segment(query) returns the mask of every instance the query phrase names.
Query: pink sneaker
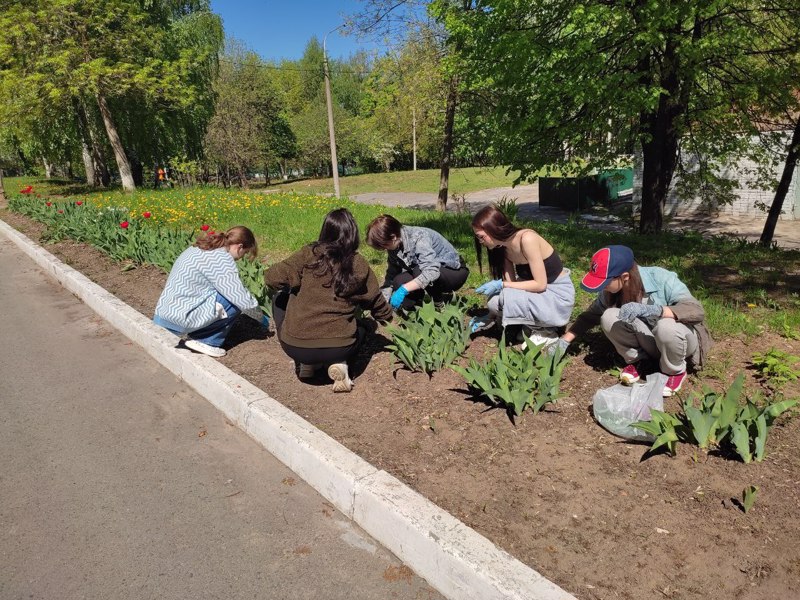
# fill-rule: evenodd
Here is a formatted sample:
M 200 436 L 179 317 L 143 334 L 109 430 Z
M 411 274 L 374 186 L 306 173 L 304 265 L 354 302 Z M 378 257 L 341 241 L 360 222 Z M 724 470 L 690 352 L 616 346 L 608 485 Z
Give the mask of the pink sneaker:
M 673 395 L 681 389 L 683 383 L 686 378 L 686 372 L 682 372 L 674 375 L 669 376 L 664 388 L 663 393 L 663 397 L 669 397 Z
M 640 380 L 640 376 L 636 367 L 634 364 L 627 364 L 624 368 L 620 373 L 619 378 L 622 383 L 628 385 L 632 385 Z

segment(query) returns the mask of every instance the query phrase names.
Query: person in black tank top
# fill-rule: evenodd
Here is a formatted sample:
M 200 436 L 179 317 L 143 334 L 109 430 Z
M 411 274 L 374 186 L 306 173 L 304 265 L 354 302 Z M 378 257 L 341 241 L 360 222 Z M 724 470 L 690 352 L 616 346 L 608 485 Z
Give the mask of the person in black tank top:
M 490 329 L 499 324 L 503 327 L 518 326 L 537 343 L 553 343 L 557 340 L 558 329 L 568 323 L 575 300 L 575 288 L 557 250 L 553 248 L 547 256 L 540 256 L 552 247 L 532 230 L 525 230 L 513 225 L 501 211 L 493 206 L 487 206 L 476 214 L 472 222 L 479 265 L 482 273 L 482 248 L 486 246 L 491 273 L 496 278 L 477 288 L 476 292 L 488 295 L 487 313 L 473 318 L 470 323 L 472 333 Z M 512 249 L 512 257 L 521 255 L 527 262 L 514 264 L 508 254 L 508 248 Z

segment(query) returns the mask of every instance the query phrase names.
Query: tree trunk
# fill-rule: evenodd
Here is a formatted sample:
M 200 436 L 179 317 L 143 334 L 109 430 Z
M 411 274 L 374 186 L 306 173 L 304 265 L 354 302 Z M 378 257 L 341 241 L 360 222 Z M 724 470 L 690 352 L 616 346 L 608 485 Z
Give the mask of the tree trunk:
M 51 179 L 53 174 L 53 164 L 48 162 L 46 158 L 42 157 L 42 161 L 44 166 L 45 174 L 46 179 Z
M 7 208 L 8 204 L 4 189 L 3 180 L 3 173 L 1 168 L 0 170 L 0 209 Z
M 102 94 L 97 93 L 97 101 L 109 140 L 112 147 L 120 174 L 123 189 L 126 191 L 134 191 L 136 187 L 134 182 L 130 164 L 126 155 L 117 129 L 105 98 Z
M 452 77 L 449 83 L 446 108 L 443 144 L 442 148 L 439 189 L 436 208 L 439 211 L 445 211 L 448 197 L 449 179 L 449 174 L 453 145 L 453 137 L 454 121 L 458 97 L 458 82 L 456 78 Z
M 143 166 L 141 162 L 138 157 L 134 153 L 130 153 L 130 159 L 131 171 L 135 187 L 142 187 L 144 184 L 144 173 Z
M 92 159 L 92 157 L 85 139 L 81 139 L 82 154 L 82 158 L 86 175 L 87 184 L 91 186 L 97 186 L 97 177 Z
M 776 190 L 775 196 L 767 217 L 763 231 L 760 238 L 760 244 L 767 246 L 772 244 L 775 229 L 794 173 L 796 163 L 800 158 L 800 118 L 797 119 L 792 138 L 788 147 L 787 157 L 785 163 L 782 175 Z
M 685 82 L 682 88 L 678 75 L 679 66 L 674 45 L 668 42 L 662 61 L 663 65 L 663 72 L 660 83 L 663 90 L 655 113 L 646 113 L 641 116 L 642 130 L 643 165 L 642 188 L 642 203 L 639 230 L 642 234 L 658 233 L 662 230 L 664 210 L 670 185 L 676 168 L 678 157 L 679 137 L 676 127 L 677 119 L 686 112 L 688 104 L 688 88 L 692 82 Z
M 102 147 L 98 142 L 97 138 L 90 124 L 82 101 L 76 99 L 74 105 L 83 142 L 83 144 L 89 152 L 89 156 L 91 161 L 91 166 L 88 165 L 84 156 L 84 164 L 86 168 L 87 176 L 87 183 L 95 187 L 107 187 L 110 183 L 110 176 L 103 153 Z M 90 179 L 90 170 L 92 174 Z

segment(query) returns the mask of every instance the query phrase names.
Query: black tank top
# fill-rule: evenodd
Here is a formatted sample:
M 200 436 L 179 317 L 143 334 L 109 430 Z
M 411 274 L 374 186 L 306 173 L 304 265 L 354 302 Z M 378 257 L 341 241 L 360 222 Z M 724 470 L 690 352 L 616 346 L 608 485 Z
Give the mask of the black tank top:
M 543 260 L 546 273 L 547 283 L 552 283 L 556 280 L 563 270 L 563 264 L 557 251 L 554 249 L 553 253 Z M 515 265 L 515 271 L 519 280 L 534 280 L 529 264 L 525 264 Z

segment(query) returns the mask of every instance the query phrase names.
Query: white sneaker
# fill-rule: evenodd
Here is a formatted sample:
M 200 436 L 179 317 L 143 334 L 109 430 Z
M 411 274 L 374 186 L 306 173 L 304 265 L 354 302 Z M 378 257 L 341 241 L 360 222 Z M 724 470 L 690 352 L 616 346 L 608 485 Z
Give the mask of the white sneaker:
M 353 382 L 349 377 L 347 363 L 336 363 L 329 366 L 328 371 L 328 375 L 333 381 L 333 392 L 350 392 L 353 386 Z
M 528 344 L 534 346 L 541 347 L 544 349 L 558 342 L 559 337 L 556 328 L 543 328 L 532 328 L 528 331 L 523 331 L 522 333 L 526 334 L 530 342 L 522 338 L 523 343 L 521 346 Z
M 303 379 L 313 378 L 319 365 L 311 364 L 300 363 L 298 371 L 298 378 Z
M 223 348 L 211 346 L 197 340 L 191 339 L 187 339 L 184 343 L 186 347 L 194 351 L 216 358 L 224 357 L 227 353 Z

